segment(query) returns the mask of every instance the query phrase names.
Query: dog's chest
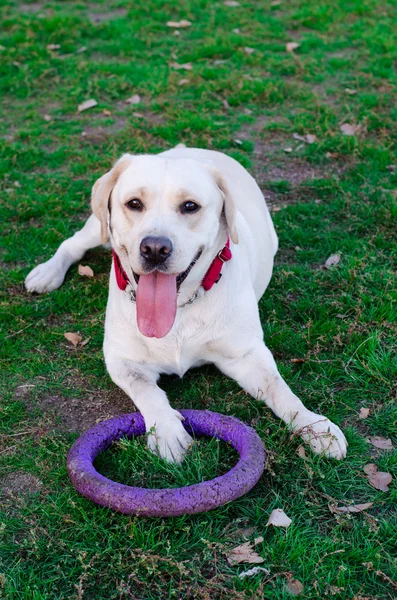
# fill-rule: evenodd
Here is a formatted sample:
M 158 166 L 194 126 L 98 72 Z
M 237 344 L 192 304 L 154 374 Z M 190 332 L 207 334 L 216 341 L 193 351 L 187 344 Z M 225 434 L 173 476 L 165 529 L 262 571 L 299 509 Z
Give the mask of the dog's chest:
M 150 363 L 161 373 L 168 374 L 176 374 L 182 377 L 190 368 L 199 366 L 206 363 L 204 348 L 206 348 L 201 335 L 197 335 L 197 332 L 190 332 L 186 331 L 184 335 L 170 335 L 168 339 L 158 340 L 153 340 L 148 345 L 150 359 Z

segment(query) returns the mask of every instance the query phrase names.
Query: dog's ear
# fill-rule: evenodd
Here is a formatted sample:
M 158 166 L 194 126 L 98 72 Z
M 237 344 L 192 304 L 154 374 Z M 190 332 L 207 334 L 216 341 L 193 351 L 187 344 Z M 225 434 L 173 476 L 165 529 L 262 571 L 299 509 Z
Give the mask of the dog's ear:
M 92 189 L 91 202 L 92 211 L 99 220 L 101 224 L 101 239 L 103 245 L 108 241 L 108 221 L 107 217 L 108 213 L 108 206 L 111 193 L 117 181 L 121 174 L 129 165 L 132 159 L 131 155 L 125 154 L 115 164 L 113 168 L 95 182 Z
M 236 227 L 236 213 L 235 204 L 232 195 L 224 178 L 220 172 L 216 169 L 212 170 L 217 185 L 220 191 L 224 201 L 224 212 L 229 233 L 231 239 L 234 244 L 238 244 L 238 235 Z

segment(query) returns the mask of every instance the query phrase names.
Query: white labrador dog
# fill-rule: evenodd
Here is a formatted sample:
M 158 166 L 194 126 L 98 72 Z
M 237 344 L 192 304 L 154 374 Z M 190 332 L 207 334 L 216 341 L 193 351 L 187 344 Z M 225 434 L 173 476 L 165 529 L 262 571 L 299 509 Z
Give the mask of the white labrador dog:
M 87 250 L 110 241 L 114 252 L 105 327 L 104 352 L 107 368 L 112 379 L 133 401 L 145 419 L 149 446 L 170 461 L 180 461 L 192 440 L 181 423 L 182 416 L 171 407 L 165 393 L 156 385 L 160 375 L 175 373 L 181 376 L 190 368 L 213 362 L 222 372 L 236 380 L 252 396 L 263 401 L 316 451 L 341 460 L 346 454 L 347 443 L 341 430 L 325 417 L 309 411 L 281 378 L 271 353 L 264 343 L 257 305 L 270 280 L 278 241 L 264 198 L 256 182 L 239 163 L 222 153 L 206 150 L 178 147 L 155 156 L 124 156 L 94 184 L 92 194 L 92 214 L 81 231 L 64 242 L 49 261 L 36 267 L 26 278 L 26 290 L 40 293 L 49 292 L 60 286 L 70 265 L 81 259 Z M 225 246 L 229 239 L 232 257 Z M 214 284 L 222 267 L 222 278 Z

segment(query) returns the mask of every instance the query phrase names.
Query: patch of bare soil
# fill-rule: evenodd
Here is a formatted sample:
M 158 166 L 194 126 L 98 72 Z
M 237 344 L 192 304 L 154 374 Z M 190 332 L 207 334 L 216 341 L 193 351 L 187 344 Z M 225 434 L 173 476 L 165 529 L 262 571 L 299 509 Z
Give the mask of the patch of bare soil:
M 251 171 L 262 191 L 270 208 L 279 205 L 283 207 L 307 199 L 313 200 L 313 194 L 305 184 L 315 179 L 327 179 L 341 173 L 346 165 L 342 166 L 336 162 L 321 166 L 308 163 L 300 153 L 299 147 L 301 143 L 295 140 L 290 133 L 274 132 L 263 132 L 263 127 L 267 120 L 273 121 L 273 118 L 263 117 L 246 126 L 236 135 L 239 139 L 248 140 L 254 143 L 254 147 Z M 276 194 L 271 184 L 281 181 L 289 182 L 290 191 L 282 194 Z M 285 148 L 292 148 L 292 152 L 285 152 Z
M 127 126 L 128 122 L 126 118 L 117 117 L 114 121 L 114 123 L 107 125 L 101 125 L 85 126 L 82 133 L 82 137 L 94 143 L 100 143 L 121 131 Z
M 34 3 L 28 4 L 23 3 L 19 4 L 19 8 L 20 12 L 25 13 L 34 13 L 38 12 L 43 9 L 43 4 L 38 2 Z
M 31 398 L 30 389 L 26 387 L 20 390 L 19 396 L 31 411 L 38 408 L 44 413 L 54 419 L 54 428 L 62 432 L 81 433 L 99 422 L 117 415 L 134 412 L 135 408 L 130 399 L 118 387 L 111 391 L 103 390 L 88 390 L 82 397 L 71 398 L 58 394 L 53 395 L 49 394 L 39 395 L 35 400 Z M 88 384 L 76 380 L 74 387 L 84 389 Z
M 127 10 L 122 8 L 114 9 L 106 12 L 102 12 L 90 11 L 88 14 L 90 21 L 94 24 L 102 23 L 103 22 L 125 17 L 127 14 Z
M 12 498 L 13 497 L 25 497 L 25 496 L 38 493 L 42 488 L 43 484 L 41 480 L 32 474 L 22 471 L 14 471 L 0 478 L 0 497 Z

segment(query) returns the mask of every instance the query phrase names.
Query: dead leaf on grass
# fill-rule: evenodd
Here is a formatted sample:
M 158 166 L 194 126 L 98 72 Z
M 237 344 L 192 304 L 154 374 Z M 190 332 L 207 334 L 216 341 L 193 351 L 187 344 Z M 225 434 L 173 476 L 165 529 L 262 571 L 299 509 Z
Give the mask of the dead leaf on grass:
M 94 107 L 97 106 L 98 102 L 94 99 L 89 99 L 85 101 L 78 105 L 78 112 L 80 113 L 84 111 Z
M 236 7 L 240 6 L 240 3 L 238 1 L 234 0 L 225 0 L 224 3 L 225 6 L 232 7 Z
M 82 337 L 79 334 L 71 332 L 66 332 L 68 333 L 64 333 L 64 337 L 75 346 L 76 346 L 82 341 Z
M 349 95 L 353 95 L 357 94 L 357 90 L 348 88 L 345 88 L 345 93 L 347 93 Z
M 305 449 L 303 445 L 300 445 L 297 450 L 297 452 L 298 456 L 305 460 L 307 459 L 307 455 Z
M 79 275 L 89 277 L 94 277 L 94 273 L 92 269 L 88 266 L 86 266 L 79 264 L 78 267 L 78 271 Z
M 271 512 L 266 526 L 272 525 L 276 527 L 282 527 L 287 528 L 291 525 L 292 521 L 285 513 L 282 509 L 276 509 Z
M 382 437 L 378 436 L 374 436 L 369 438 L 369 440 L 370 444 L 379 449 L 386 450 L 393 450 L 393 447 L 391 439 L 386 439 Z
M 324 266 L 326 269 L 330 269 L 330 268 L 339 264 L 341 259 L 341 255 L 339 254 L 333 254 L 325 261 Z
M 294 597 L 299 595 L 303 592 L 304 588 L 303 584 L 298 580 L 296 579 L 292 579 L 286 583 L 286 588 L 290 594 L 291 593 Z
M 363 470 L 367 474 L 367 478 L 369 482 L 374 488 L 386 492 L 390 490 L 388 486 L 392 480 L 392 475 L 386 472 L 381 472 L 377 470 L 377 465 L 371 463 L 364 466 Z
M 58 44 L 49 44 L 45 47 L 49 50 L 56 50 L 60 49 L 61 46 Z
M 167 26 L 173 28 L 186 28 L 191 26 L 192 24 L 190 21 L 183 19 L 179 21 L 169 21 L 167 22 Z
M 193 69 L 192 63 L 186 63 L 180 64 L 176 62 L 173 62 L 169 65 L 173 68 L 177 70 L 192 70 L 192 67 Z
M 261 567 L 256 566 L 243 572 L 239 574 L 239 578 L 242 579 L 253 576 L 261 572 L 263 572 L 268 576 L 270 575 L 270 571 L 268 569 Z
M 91 338 L 89 337 L 87 338 L 83 341 L 82 341 L 80 345 L 83 347 L 88 344 Z
M 254 53 L 255 51 L 255 49 L 250 47 L 244 47 L 244 52 L 249 55 Z
M 310 134 L 300 135 L 296 133 L 294 133 L 293 136 L 294 139 L 304 142 L 308 144 L 312 144 L 317 141 L 317 136 L 314 134 Z
M 144 118 L 144 115 L 142 113 L 138 112 L 133 112 L 132 115 L 138 118 Z
M 126 103 L 128 104 L 135 105 L 140 103 L 141 101 L 141 96 L 137 94 L 134 94 L 133 96 L 125 100 Z
M 77 50 L 76 50 L 75 54 L 79 54 L 84 52 L 88 49 L 87 48 L 86 46 L 83 46 L 81 47 Z
M 309 145 L 315 143 L 317 140 L 317 136 L 314 134 L 306 134 L 305 137 L 306 141 Z
M 360 410 L 359 415 L 358 415 L 360 419 L 365 419 L 369 416 L 370 412 L 370 409 L 368 408 L 361 407 Z
M 286 44 L 286 48 L 287 52 L 292 52 L 297 49 L 300 45 L 299 43 L 295 42 L 289 42 Z
M 359 513 L 373 506 L 373 502 L 370 502 L 366 503 L 346 506 L 334 507 L 331 512 L 341 513 L 342 514 L 355 513 Z
M 229 552 L 227 556 L 227 560 L 230 565 L 235 565 L 241 563 L 261 563 L 265 560 L 261 557 L 254 551 L 252 543 L 248 541 L 245 543 L 236 547 Z
M 340 127 L 340 129 L 344 135 L 349 136 L 353 136 L 360 131 L 361 128 L 360 125 L 356 124 L 343 123 Z
M 287 147 L 282 150 L 286 153 L 292 153 L 293 151 L 292 147 Z
M 184 79 L 179 80 L 178 83 L 179 86 L 186 85 L 188 82 L 189 84 L 189 79 L 184 78 Z

